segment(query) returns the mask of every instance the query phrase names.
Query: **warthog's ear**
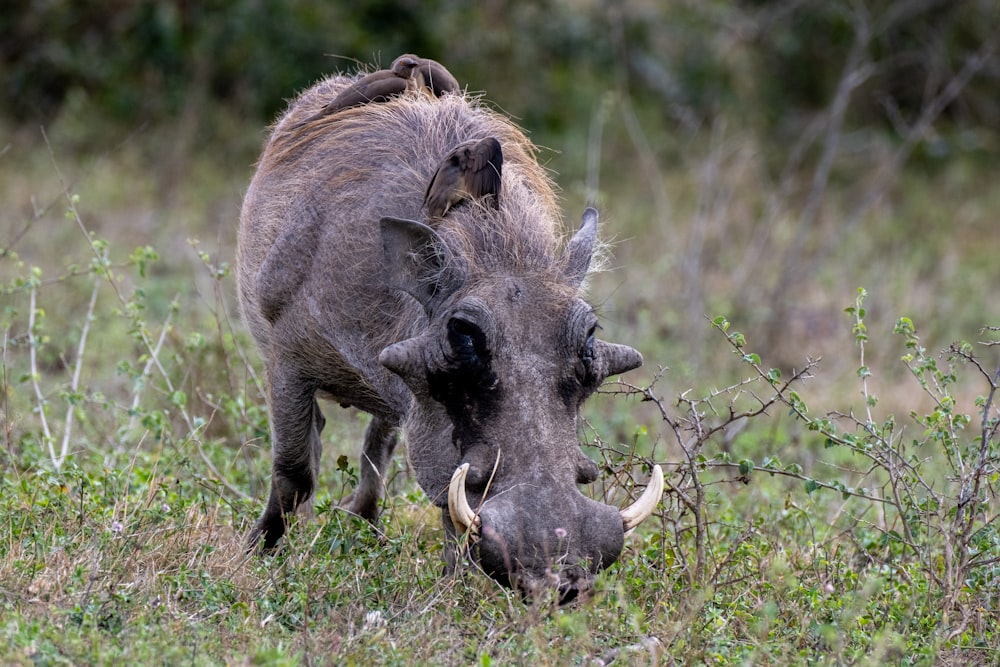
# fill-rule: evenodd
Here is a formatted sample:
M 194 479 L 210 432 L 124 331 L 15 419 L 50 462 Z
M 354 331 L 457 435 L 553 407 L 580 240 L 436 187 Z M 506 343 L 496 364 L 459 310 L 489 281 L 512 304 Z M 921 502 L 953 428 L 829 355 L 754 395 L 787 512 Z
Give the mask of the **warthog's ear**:
M 563 260 L 565 264 L 565 274 L 570 283 L 577 286 L 581 284 L 589 269 L 597 234 L 598 214 L 595 208 L 588 207 L 583 213 L 581 226 L 568 244 L 564 252 Z
M 430 316 L 439 304 L 464 284 L 466 276 L 465 262 L 455 254 L 434 230 L 422 223 L 410 220 L 385 217 L 380 222 L 384 256 L 384 271 L 389 287 L 405 291 L 419 301 Z

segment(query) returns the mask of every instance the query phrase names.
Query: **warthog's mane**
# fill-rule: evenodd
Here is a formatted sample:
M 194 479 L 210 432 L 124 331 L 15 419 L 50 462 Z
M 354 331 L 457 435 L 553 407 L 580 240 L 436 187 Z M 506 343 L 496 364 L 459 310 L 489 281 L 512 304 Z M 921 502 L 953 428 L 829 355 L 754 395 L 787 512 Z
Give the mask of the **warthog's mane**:
M 535 274 L 556 281 L 562 273 L 560 213 L 555 183 L 537 160 L 538 149 L 510 119 L 488 107 L 479 96 L 460 94 L 436 98 L 414 91 L 384 103 L 361 105 L 314 119 L 315 113 L 354 78 L 333 75 L 302 94 L 276 124 L 262 162 L 269 170 L 282 169 L 314 160 L 325 173 L 333 174 L 328 187 L 350 202 L 361 215 L 374 207 L 369 217 L 390 216 L 423 221 L 421 208 L 423 193 L 441 159 L 458 143 L 493 136 L 500 141 L 504 156 L 500 205 L 498 209 L 468 201 L 431 225 L 464 260 L 470 280 L 497 274 Z M 383 192 L 370 192 L 372 180 L 384 182 Z

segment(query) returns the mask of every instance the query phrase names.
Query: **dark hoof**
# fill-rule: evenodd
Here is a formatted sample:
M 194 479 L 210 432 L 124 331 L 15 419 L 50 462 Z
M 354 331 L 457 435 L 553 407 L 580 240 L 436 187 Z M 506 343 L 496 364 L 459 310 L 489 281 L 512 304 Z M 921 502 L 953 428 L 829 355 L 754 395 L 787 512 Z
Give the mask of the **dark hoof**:
M 283 535 L 285 531 L 285 522 L 281 516 L 271 517 L 265 515 L 255 524 L 248 537 L 247 542 L 247 552 L 257 551 L 264 553 L 272 552 Z

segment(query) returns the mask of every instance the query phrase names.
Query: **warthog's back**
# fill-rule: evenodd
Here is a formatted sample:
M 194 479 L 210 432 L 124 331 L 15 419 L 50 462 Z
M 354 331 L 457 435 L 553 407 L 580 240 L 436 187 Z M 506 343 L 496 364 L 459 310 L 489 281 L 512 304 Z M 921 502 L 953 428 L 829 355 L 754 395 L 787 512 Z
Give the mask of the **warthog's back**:
M 550 260 L 557 246 L 555 226 L 558 214 L 552 183 L 533 157 L 534 149 L 520 130 L 503 117 L 463 94 L 437 98 L 415 92 L 382 104 L 363 105 L 313 120 L 307 120 L 352 79 L 332 76 L 302 94 L 275 126 L 244 200 L 238 250 L 238 281 L 244 318 L 263 351 L 272 346 L 275 322 L 290 311 L 303 330 L 299 342 L 282 338 L 277 345 L 311 344 L 302 354 L 326 353 L 314 345 L 316 334 L 336 349 L 349 368 L 343 368 L 345 382 L 364 381 L 364 392 L 383 390 L 381 380 L 394 381 L 377 362 L 378 351 L 407 333 L 411 323 L 420 317 L 420 309 L 384 287 L 379 219 L 388 216 L 420 220 L 424 191 L 442 157 L 459 142 L 490 137 L 500 139 L 504 153 L 502 214 L 494 216 L 497 224 L 487 231 L 500 241 L 483 245 L 484 263 L 529 261 L 545 254 Z M 449 215 L 442 227 L 459 226 L 470 223 L 470 215 Z

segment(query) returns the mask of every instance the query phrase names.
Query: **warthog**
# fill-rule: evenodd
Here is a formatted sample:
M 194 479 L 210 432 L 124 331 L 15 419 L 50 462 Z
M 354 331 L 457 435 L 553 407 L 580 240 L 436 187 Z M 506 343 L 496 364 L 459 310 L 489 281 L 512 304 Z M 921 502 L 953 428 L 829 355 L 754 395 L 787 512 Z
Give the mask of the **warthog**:
M 401 428 L 405 433 L 410 464 L 422 489 L 442 510 L 444 527 L 452 545 L 469 530 L 472 558 L 497 581 L 529 592 L 543 582 L 556 582 L 564 600 L 589 587 L 594 574 L 619 558 L 625 533 L 653 511 L 663 488 L 659 467 L 645 494 L 624 511 L 583 496 L 576 485 L 595 481 L 599 468 L 582 452 L 577 435 L 579 406 L 608 377 L 640 366 L 643 358 L 634 349 L 597 340 L 598 317 L 579 294 L 594 251 L 598 213 L 588 208 L 578 231 L 563 245 L 557 232 L 560 219 L 552 182 L 534 158 L 534 147 L 514 124 L 460 91 L 436 96 L 410 89 L 385 101 L 316 114 L 354 79 L 334 75 L 300 95 L 272 130 L 243 203 L 238 246 L 238 279 L 243 316 L 266 361 L 273 455 L 270 498 L 250 537 L 251 544 L 271 549 L 285 532 L 286 516 L 310 500 L 315 490 L 324 422 L 317 396 L 371 413 L 361 456 L 359 485 L 343 504 L 350 511 L 375 523 L 385 474 Z M 457 192 L 436 216 L 425 215 L 427 188 L 441 169 L 460 168 L 454 149 L 470 141 L 488 153 L 478 166 L 502 171 L 485 192 Z M 444 174 L 437 183 L 463 183 Z M 448 548 L 449 567 L 454 564 L 455 548 Z

